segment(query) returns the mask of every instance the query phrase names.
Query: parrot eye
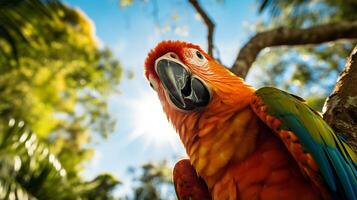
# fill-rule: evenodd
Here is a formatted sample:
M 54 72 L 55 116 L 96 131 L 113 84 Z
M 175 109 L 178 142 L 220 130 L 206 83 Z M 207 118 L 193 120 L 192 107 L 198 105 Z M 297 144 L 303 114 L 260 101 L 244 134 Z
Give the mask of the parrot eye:
M 187 52 L 187 58 L 189 59 L 185 60 L 185 61 L 189 63 L 197 66 L 198 67 L 202 67 L 206 65 L 208 61 L 207 59 L 202 52 L 194 48 L 190 48 L 186 50 Z
M 198 51 L 196 51 L 196 55 L 199 59 L 203 59 L 204 58 L 202 54 Z
M 151 82 L 149 83 L 151 88 L 154 89 L 153 84 Z

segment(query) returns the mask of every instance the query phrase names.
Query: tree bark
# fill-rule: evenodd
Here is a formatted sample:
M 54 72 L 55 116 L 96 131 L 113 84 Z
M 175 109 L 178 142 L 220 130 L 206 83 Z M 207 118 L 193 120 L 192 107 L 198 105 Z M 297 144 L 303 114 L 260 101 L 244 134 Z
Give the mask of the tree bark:
M 255 61 L 258 55 L 261 50 L 267 47 L 279 46 L 284 45 L 296 45 L 319 44 L 325 42 L 334 41 L 340 39 L 348 39 L 357 38 L 357 21 L 350 22 L 346 21 L 345 22 L 333 23 L 321 25 L 314 26 L 310 28 L 303 29 L 295 28 L 290 28 L 282 27 L 271 30 L 258 33 L 247 42 L 239 52 L 237 57 L 231 69 L 233 73 L 241 77 L 245 78 L 254 61 Z
M 203 9 L 202 7 L 197 0 L 189 0 L 189 3 L 195 8 L 196 12 L 200 15 L 204 22 L 207 28 L 207 34 L 208 50 L 207 50 L 209 55 L 212 57 L 213 57 L 213 51 L 214 45 L 213 38 L 215 27 L 215 25 L 211 19 L 208 15 Z
M 344 69 L 341 73 L 338 79 L 334 89 L 330 96 L 327 99 L 324 106 L 324 112 L 323 116 L 325 121 L 333 128 L 335 132 L 347 136 L 347 142 L 352 148 L 357 153 L 357 44 L 347 61 Z

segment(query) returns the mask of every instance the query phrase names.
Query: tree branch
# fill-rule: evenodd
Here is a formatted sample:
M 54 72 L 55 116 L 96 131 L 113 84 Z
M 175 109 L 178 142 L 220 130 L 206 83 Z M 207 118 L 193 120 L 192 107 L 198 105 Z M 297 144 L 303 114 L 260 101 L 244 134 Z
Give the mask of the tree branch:
M 319 25 L 309 28 L 304 29 L 294 28 L 288 28 L 282 27 L 263 32 L 257 34 L 248 41 L 240 51 L 231 69 L 233 73 L 241 77 L 245 78 L 251 66 L 256 59 L 258 55 L 261 50 L 267 47 L 279 46 L 284 45 L 298 45 L 317 44 L 336 40 L 341 39 L 346 39 L 357 38 L 357 21 L 348 22 L 346 20 L 345 22 L 333 23 L 323 25 Z
M 213 57 L 213 50 L 214 46 L 213 41 L 213 37 L 214 33 L 215 25 L 211 19 L 203 9 L 202 7 L 197 0 L 188 0 L 190 4 L 194 7 L 196 11 L 204 21 L 205 25 L 206 25 L 208 34 L 207 33 L 208 50 L 208 54 Z
M 349 58 L 346 64 L 345 68 L 341 73 L 338 79 L 334 89 L 330 96 L 327 99 L 324 106 L 324 112 L 323 116 L 325 120 L 334 130 L 337 133 L 343 134 L 348 137 L 347 141 L 354 151 L 357 152 L 357 89 L 356 85 L 357 81 L 357 45 L 356 45 Z

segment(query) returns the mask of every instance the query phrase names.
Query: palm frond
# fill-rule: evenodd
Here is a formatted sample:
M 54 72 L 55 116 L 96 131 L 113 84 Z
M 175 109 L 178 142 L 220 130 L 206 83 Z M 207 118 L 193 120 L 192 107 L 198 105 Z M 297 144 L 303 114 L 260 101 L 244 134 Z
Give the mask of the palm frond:
M 74 190 L 66 183 L 66 171 L 56 157 L 52 154 L 50 152 L 47 146 L 44 142 L 37 138 L 35 133 L 31 132 L 25 125 L 23 121 L 16 121 L 13 119 L 9 119 L 9 124 L 0 126 L 0 199 L 67 199 L 76 196 Z M 60 187 L 56 187 L 56 185 L 60 185 Z
M 49 20 L 53 18 L 57 15 L 57 9 L 60 5 L 57 0 L 51 0 L 47 1 L 39 0 L 2 0 L 0 3 L 0 44 L 2 47 L 7 44 L 10 48 L 9 52 L 3 51 L 0 52 L 0 56 L 13 57 L 16 61 L 19 56 L 18 47 L 17 47 L 19 43 L 23 43 L 31 47 L 31 40 L 27 36 L 24 30 L 26 26 L 32 25 L 35 23 L 44 23 Z M 41 21 L 39 22 L 34 21 L 34 16 L 40 16 L 36 19 L 41 19 Z

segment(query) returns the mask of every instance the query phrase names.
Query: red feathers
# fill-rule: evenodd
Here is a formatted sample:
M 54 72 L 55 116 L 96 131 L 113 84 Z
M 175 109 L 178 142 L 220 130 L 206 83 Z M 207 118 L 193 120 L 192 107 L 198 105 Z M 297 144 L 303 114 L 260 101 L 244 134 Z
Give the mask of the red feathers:
M 201 51 L 201 52 L 205 52 L 197 45 L 193 45 L 195 44 L 179 41 L 172 41 L 168 40 L 170 41 L 163 41 L 158 44 L 155 48 L 150 51 L 145 61 L 145 75 L 148 79 L 149 74 L 156 74 L 154 70 L 155 60 L 161 56 L 169 52 L 173 52 L 177 54 L 181 60 L 184 60 L 183 52 L 184 48 L 194 48 Z
M 187 199 L 194 200 L 208 200 L 212 198 L 209 195 L 208 189 L 203 179 L 198 176 L 195 170 L 188 159 L 185 159 L 178 161 L 175 166 L 173 173 L 173 177 L 175 184 L 175 189 L 179 199 L 183 199 L 183 200 Z

